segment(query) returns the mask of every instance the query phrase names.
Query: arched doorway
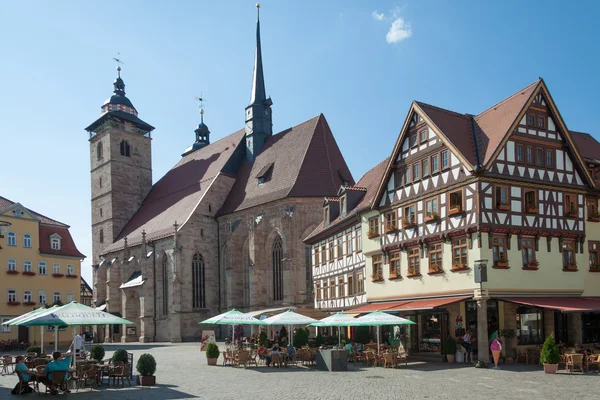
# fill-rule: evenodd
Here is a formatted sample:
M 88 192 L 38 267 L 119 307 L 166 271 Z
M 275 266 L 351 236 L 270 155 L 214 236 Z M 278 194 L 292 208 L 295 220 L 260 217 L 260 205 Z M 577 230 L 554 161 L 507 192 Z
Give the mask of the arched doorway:
M 124 318 L 134 323 L 133 325 L 127 325 L 123 327 L 122 338 L 122 342 L 138 342 L 141 334 L 140 317 L 140 300 L 137 291 L 131 290 L 125 297 L 125 309 Z

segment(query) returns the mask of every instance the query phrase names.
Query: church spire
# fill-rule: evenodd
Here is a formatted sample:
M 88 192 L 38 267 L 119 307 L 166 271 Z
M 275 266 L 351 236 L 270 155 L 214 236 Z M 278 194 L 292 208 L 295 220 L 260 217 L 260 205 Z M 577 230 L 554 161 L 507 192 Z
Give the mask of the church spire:
M 260 35 L 260 4 L 257 4 L 257 20 L 256 43 L 256 50 L 254 64 L 254 70 L 252 87 L 250 104 L 246 107 L 246 125 L 245 129 L 246 135 L 246 157 L 248 161 L 253 161 L 263 148 L 268 137 L 272 135 L 271 99 L 266 96 L 262 60 L 262 55 Z

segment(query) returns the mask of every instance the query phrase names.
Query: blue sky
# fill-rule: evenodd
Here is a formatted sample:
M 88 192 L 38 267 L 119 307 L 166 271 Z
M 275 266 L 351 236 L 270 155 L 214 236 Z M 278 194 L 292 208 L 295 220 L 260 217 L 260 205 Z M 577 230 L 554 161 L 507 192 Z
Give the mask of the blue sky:
M 531 1 L 310 1 L 294 2 L 270 0 L 261 3 L 263 57 L 267 92 L 273 99 L 274 130 L 278 132 L 323 112 L 356 179 L 390 153 L 412 100 L 423 101 L 460 112 L 478 113 L 543 76 L 569 128 L 598 135 L 599 115 L 598 33 L 595 25 L 600 6 L 592 1 Z M 194 97 L 202 93 L 207 100 L 205 119 L 214 141 L 243 127 L 244 109 L 250 98 L 256 12 L 253 1 L 179 1 L 175 2 L 109 1 L 59 1 L 0 2 L 0 33 L 2 92 L 0 96 L 0 135 L 1 143 L 0 194 L 69 225 L 79 249 L 91 257 L 89 146 L 84 128 L 99 116 L 101 104 L 110 96 L 116 69 L 112 57 L 121 52 L 126 89 L 141 118 L 156 127 L 153 137 L 153 165 L 155 182 L 178 161 L 183 150 L 192 143 L 199 116 Z M 88 259 L 83 276 L 91 280 Z

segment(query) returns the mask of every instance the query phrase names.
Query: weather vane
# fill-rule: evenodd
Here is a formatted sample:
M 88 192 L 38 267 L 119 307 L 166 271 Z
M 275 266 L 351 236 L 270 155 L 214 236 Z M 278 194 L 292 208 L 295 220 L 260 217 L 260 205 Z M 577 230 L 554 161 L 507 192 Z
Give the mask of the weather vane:
M 124 64 L 124 63 L 120 58 L 120 52 L 118 52 L 117 55 L 117 57 L 113 57 L 113 60 L 117 62 L 118 65 L 117 66 L 118 75 L 120 78 L 120 73 L 121 69 L 120 64 Z
M 195 100 L 199 102 L 199 105 L 202 122 L 203 122 L 204 106 L 204 102 L 206 101 L 203 97 L 202 92 L 201 94 L 198 98 L 198 96 L 195 97 Z

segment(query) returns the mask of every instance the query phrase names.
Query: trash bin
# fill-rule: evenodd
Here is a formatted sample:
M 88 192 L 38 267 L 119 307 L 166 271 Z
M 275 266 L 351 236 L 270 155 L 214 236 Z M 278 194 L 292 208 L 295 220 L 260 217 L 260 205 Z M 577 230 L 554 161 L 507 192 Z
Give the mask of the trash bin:
M 465 353 L 462 351 L 457 351 L 455 357 L 456 358 L 455 362 L 458 363 L 463 363 L 465 359 Z

